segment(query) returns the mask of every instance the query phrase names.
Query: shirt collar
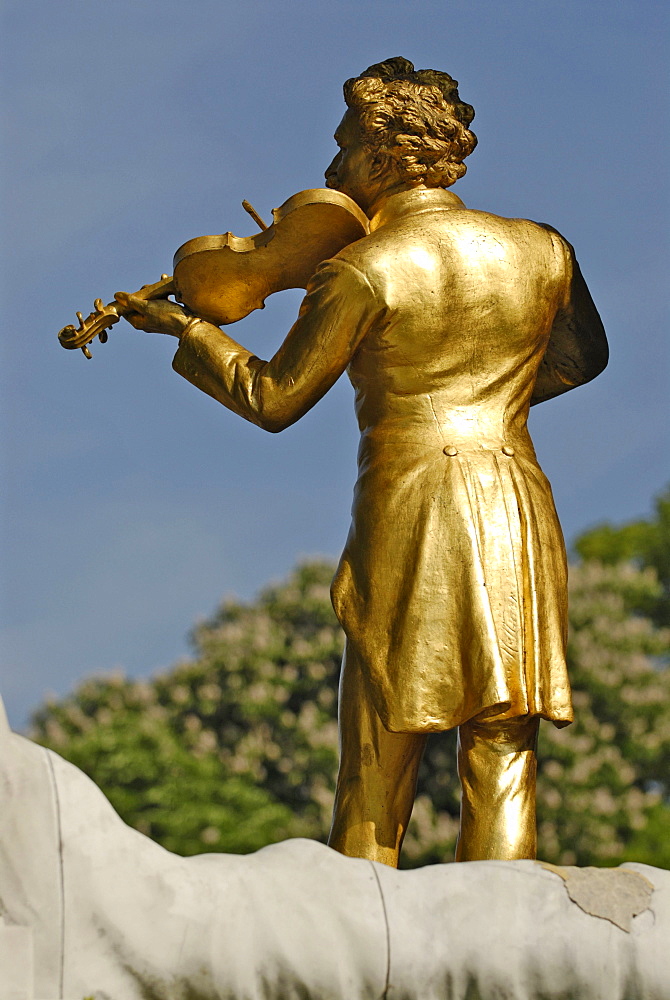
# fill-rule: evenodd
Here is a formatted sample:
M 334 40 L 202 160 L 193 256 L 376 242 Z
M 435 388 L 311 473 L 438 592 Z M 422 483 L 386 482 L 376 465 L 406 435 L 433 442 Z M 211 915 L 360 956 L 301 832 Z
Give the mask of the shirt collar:
M 450 209 L 464 209 L 465 205 L 457 195 L 443 188 L 417 188 L 397 193 L 381 200 L 373 207 L 374 211 L 370 221 L 370 233 L 390 222 L 403 217 L 423 212 Z

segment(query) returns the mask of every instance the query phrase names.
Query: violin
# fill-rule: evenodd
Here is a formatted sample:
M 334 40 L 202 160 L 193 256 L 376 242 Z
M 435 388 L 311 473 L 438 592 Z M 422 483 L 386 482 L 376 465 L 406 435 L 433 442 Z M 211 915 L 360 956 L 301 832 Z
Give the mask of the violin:
M 273 222 L 268 227 L 248 202 L 241 203 L 259 226 L 261 231 L 249 237 L 238 237 L 229 232 L 219 235 L 197 237 L 184 243 L 174 254 L 173 275 L 163 274 L 158 282 L 143 286 L 135 295 L 148 300 L 173 296 L 195 315 L 218 326 L 231 324 L 264 307 L 265 299 L 274 292 L 290 288 L 304 288 L 320 263 L 369 232 L 368 219 L 358 205 L 345 194 L 331 189 L 308 189 L 294 195 L 272 212 Z M 59 331 L 58 340 L 65 349 L 81 349 L 87 358 L 92 358 L 88 346 L 97 336 L 102 344 L 108 340 L 108 331 L 127 310 L 117 301 L 105 304 L 97 297 L 92 312 L 85 318 L 77 311 L 78 326 L 68 325 Z

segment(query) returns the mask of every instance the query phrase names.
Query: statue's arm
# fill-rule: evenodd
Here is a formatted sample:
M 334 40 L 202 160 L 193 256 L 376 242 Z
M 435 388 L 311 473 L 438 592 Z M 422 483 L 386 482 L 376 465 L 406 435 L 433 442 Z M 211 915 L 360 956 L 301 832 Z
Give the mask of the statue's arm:
M 337 258 L 322 265 L 311 280 L 297 320 L 274 357 L 268 363 L 250 353 L 219 328 L 204 321 L 192 322 L 182 337 L 173 362 L 174 370 L 234 412 L 268 431 L 277 432 L 295 422 L 325 394 L 344 371 L 364 336 L 383 311 L 383 307 L 363 274 L 345 261 Z
M 562 245 L 566 263 L 568 294 L 555 316 L 548 345 L 539 369 L 531 401 L 531 405 L 550 399 L 592 380 L 605 369 L 608 359 L 608 345 L 603 325 L 575 257 L 573 248 L 549 226 L 544 226 L 554 234 Z

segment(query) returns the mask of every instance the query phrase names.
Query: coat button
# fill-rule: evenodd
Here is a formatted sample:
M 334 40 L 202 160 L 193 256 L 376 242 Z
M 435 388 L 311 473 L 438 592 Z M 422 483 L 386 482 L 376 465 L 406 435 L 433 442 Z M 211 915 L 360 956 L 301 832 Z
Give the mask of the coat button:
M 443 449 L 444 454 L 451 457 L 458 455 L 458 450 L 455 446 L 451 445 L 446 445 Z
M 514 448 L 509 445 L 503 445 L 502 450 L 503 454 L 510 457 L 515 454 Z

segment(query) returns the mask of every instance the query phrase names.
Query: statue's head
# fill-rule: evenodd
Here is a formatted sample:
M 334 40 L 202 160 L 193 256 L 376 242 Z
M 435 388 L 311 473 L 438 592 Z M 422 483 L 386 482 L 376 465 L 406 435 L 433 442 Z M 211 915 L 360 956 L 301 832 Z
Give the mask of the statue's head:
M 370 67 L 359 76 L 344 83 L 344 96 L 348 109 L 335 135 L 341 150 L 326 171 L 327 185 L 345 191 L 365 210 L 385 191 L 421 186 L 430 187 L 448 187 L 466 173 L 464 160 L 475 148 L 478 138 L 468 127 L 474 118 L 474 109 L 459 99 L 457 82 L 446 73 L 430 69 L 415 71 L 412 63 L 399 56 Z
M 466 166 L 463 161 L 475 148 L 478 139 L 469 127 L 474 117 L 474 109 L 459 99 L 457 82 L 446 73 L 429 69 L 415 71 L 412 63 L 399 56 L 369 67 L 359 76 L 344 83 L 344 97 L 350 112 L 356 117 L 360 130 L 361 141 L 377 160 L 383 161 L 386 170 L 392 171 L 411 184 L 424 184 L 429 187 L 448 187 L 465 174 Z

